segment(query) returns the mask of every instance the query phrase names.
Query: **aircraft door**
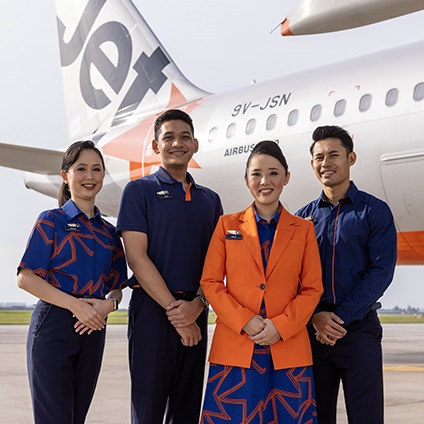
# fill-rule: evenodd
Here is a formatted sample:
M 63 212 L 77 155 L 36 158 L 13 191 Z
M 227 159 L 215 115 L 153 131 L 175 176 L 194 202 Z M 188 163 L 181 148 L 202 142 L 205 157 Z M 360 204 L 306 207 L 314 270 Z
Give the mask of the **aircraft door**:
M 419 258 L 424 259 L 424 149 L 409 151 L 382 155 L 380 169 L 384 188 L 387 200 L 395 219 L 397 229 L 400 233 L 398 243 L 399 263 L 413 263 Z

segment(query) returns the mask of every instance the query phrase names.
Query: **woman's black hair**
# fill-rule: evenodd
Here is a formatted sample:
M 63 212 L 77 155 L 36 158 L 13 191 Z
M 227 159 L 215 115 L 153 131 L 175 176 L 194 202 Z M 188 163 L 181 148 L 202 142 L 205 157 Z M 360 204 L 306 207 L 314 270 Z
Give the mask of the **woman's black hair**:
M 286 159 L 281 149 L 277 143 L 273 141 L 269 140 L 265 140 L 256 144 L 249 156 L 246 165 L 245 173 L 245 177 L 247 177 L 247 173 L 251 159 L 255 156 L 260 154 L 267 155 L 271 156 L 278 160 L 284 168 L 287 174 L 288 172 L 288 164 Z

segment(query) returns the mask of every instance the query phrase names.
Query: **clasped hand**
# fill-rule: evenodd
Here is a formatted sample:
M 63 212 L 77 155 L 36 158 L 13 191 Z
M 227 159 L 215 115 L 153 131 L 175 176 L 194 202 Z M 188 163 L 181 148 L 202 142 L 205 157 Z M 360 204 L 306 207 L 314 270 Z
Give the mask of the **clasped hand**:
M 259 345 L 266 346 L 272 345 L 282 338 L 274 324 L 269 318 L 264 318 L 259 315 L 255 315 L 243 328 L 243 331 L 247 333 L 250 339 Z
M 75 331 L 81 335 L 87 332 L 90 334 L 94 331 L 98 331 L 105 328 L 107 315 L 111 312 L 109 302 L 105 300 L 99 299 L 81 298 L 77 300 L 76 306 L 73 312 L 74 316 L 79 320 L 74 324 Z
M 174 301 L 167 307 L 166 312 L 169 320 L 181 337 L 181 342 L 184 346 L 188 346 L 190 347 L 198 344 L 202 338 L 200 329 L 196 323 L 196 320 L 204 308 L 202 304 L 199 300 L 194 299 L 193 301 L 178 300 Z
M 342 319 L 332 312 L 323 311 L 315 314 L 312 319 L 312 323 L 316 331 L 315 335 L 317 340 L 321 343 L 327 345 L 334 346 L 337 341 L 345 336 L 347 332 L 345 328 L 341 326 L 344 322 Z

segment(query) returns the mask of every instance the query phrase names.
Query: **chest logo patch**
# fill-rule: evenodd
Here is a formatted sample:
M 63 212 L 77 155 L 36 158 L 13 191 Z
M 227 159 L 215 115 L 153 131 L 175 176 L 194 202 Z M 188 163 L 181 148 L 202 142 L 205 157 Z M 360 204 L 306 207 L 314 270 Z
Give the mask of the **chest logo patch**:
M 79 223 L 68 223 L 65 228 L 65 231 L 68 232 L 79 232 L 81 231 L 81 227 Z
M 158 196 L 160 200 L 171 199 L 174 197 L 170 194 L 168 190 L 157 191 L 156 193 Z

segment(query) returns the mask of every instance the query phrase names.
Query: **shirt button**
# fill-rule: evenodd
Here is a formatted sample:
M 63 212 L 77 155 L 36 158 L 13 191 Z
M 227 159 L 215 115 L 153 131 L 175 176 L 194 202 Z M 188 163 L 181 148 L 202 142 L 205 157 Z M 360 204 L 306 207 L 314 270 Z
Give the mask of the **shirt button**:
M 261 290 L 265 290 L 266 286 L 263 282 L 259 287 L 260 287 Z

